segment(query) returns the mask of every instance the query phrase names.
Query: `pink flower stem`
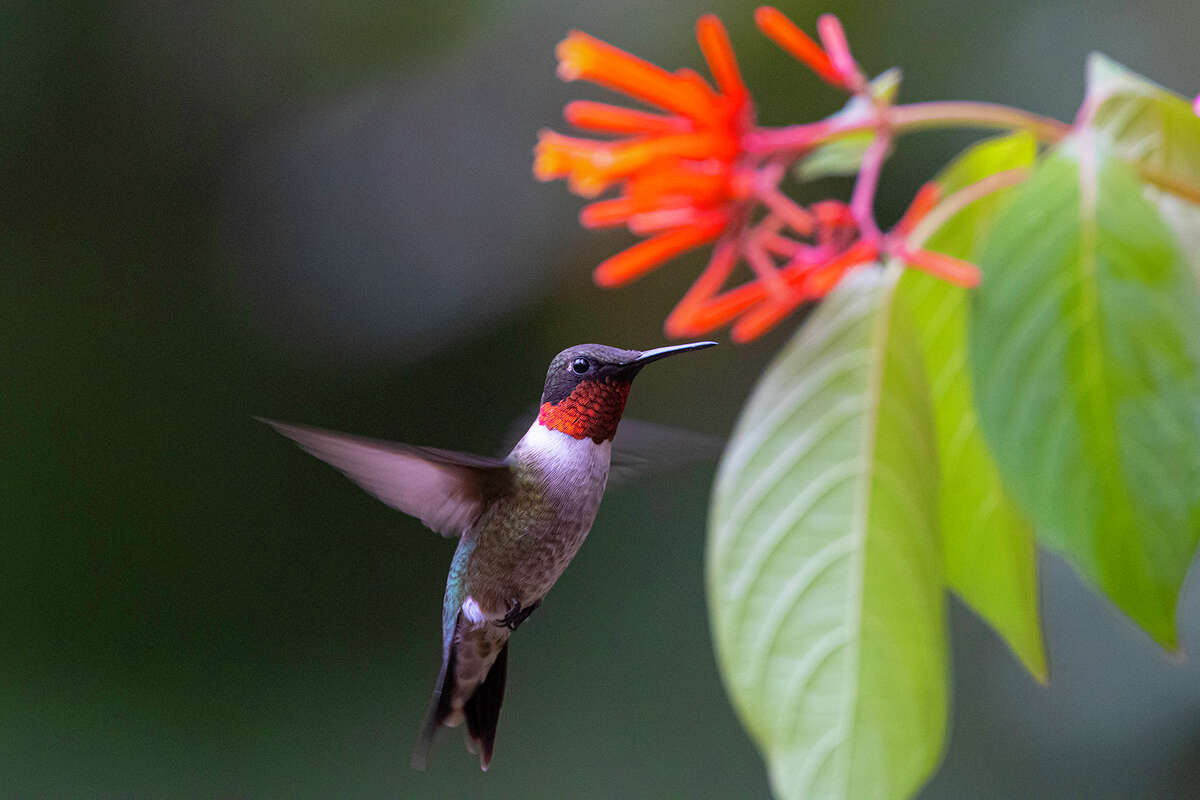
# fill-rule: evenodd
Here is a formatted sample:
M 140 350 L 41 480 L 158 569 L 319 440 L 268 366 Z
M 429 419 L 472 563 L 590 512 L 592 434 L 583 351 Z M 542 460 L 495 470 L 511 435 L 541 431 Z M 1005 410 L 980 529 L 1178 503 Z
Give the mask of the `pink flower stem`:
M 798 154 L 825 142 L 830 141 L 875 127 L 875 121 L 871 116 L 865 115 L 852 120 L 840 119 L 828 119 L 780 128 L 757 128 L 743 136 L 742 145 L 744 150 L 754 155 Z
M 1071 130 L 1070 125 L 1057 120 L 999 104 L 968 101 L 939 101 L 904 105 L 892 107 L 888 113 L 888 121 L 894 130 L 910 131 L 930 128 L 965 127 L 992 129 L 1023 129 L 1031 131 L 1040 140 L 1053 143 L 1065 137 Z
M 890 149 L 892 138 L 891 131 L 882 126 L 863 155 L 862 164 L 853 191 L 850 204 L 851 213 L 863 239 L 870 241 L 878 241 L 882 235 L 874 216 L 873 209 L 875 196 L 882 167 Z
M 885 125 L 897 134 L 926 129 L 962 127 L 998 130 L 1013 129 L 1029 130 L 1042 141 L 1056 142 L 1069 133 L 1070 126 L 1057 120 L 1003 105 L 966 101 L 941 101 L 894 106 L 850 117 L 825 119 L 817 122 L 778 128 L 760 128 L 746 135 L 743 145 L 752 154 L 802 153 L 820 144 Z
M 824 48 L 840 77 L 845 87 L 854 93 L 861 94 L 866 90 L 866 81 L 851 53 L 844 31 L 838 18 L 832 14 L 822 14 L 817 21 L 818 33 Z
M 763 246 L 768 252 L 787 258 L 794 256 L 801 248 L 802 244 L 796 240 L 779 233 L 772 232 L 761 235 L 760 240 Z
M 743 252 L 747 262 L 751 268 L 762 281 L 770 294 L 780 300 L 784 300 L 790 296 L 787 286 L 783 280 L 775 264 L 757 238 L 749 238 L 744 244 Z
M 794 231 L 801 236 L 807 236 L 813 232 L 815 223 L 812 215 L 780 191 L 777 187 L 771 186 L 759 187 L 756 195 L 773 215 L 777 216 Z

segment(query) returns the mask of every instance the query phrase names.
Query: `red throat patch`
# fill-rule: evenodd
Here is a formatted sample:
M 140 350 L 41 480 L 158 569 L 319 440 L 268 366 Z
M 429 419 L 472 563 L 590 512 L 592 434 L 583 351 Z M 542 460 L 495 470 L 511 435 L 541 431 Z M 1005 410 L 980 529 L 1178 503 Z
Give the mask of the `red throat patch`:
M 601 379 L 581 381 L 565 399 L 556 404 L 542 403 L 537 421 L 545 427 L 563 432 L 576 439 L 590 438 L 598 444 L 613 438 L 625 406 L 631 382 Z

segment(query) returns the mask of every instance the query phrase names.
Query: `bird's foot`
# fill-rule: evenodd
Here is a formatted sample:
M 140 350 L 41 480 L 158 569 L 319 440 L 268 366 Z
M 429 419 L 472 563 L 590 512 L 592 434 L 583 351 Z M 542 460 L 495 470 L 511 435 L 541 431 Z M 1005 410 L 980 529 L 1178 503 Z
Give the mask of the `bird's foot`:
M 516 630 L 519 625 L 527 619 L 540 604 L 540 600 L 534 602 L 528 606 L 522 607 L 518 599 L 513 599 L 509 605 L 508 613 L 501 619 L 494 621 L 495 626 L 505 627 L 512 631 Z

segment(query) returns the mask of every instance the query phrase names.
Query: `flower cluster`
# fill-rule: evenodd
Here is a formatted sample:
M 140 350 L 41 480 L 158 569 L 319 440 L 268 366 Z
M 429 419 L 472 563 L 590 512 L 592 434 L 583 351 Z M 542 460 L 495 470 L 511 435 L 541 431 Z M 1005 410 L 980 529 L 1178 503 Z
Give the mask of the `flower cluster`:
M 590 199 L 615 188 L 615 196 L 590 202 L 580 213 L 581 224 L 591 229 L 620 226 L 645 239 L 599 264 L 594 277 L 599 286 L 620 286 L 683 253 L 711 243 L 712 255 L 706 268 L 668 317 L 665 331 L 675 337 L 696 335 L 733 322 L 732 337 L 740 342 L 758 337 L 802 304 L 822 298 L 852 269 L 890 255 L 967 287 L 979 282 L 974 266 L 939 254 L 907 248 L 904 239 L 918 219 L 937 202 L 937 188 L 930 183 L 919 192 L 904 219 L 889 232 L 879 231 L 872 209 L 879 172 L 892 144 L 883 101 L 874 97 L 847 44 L 840 22 L 830 14 L 818 19 L 819 45 L 775 8 L 763 7 L 756 12 L 757 25 L 769 38 L 827 82 L 862 99 L 867 116 L 847 128 L 814 122 L 775 146 L 756 125 L 754 108 L 724 27 L 714 15 L 705 15 L 697 23 L 697 38 L 714 84 L 692 70 L 667 71 L 583 33 L 573 32 L 558 46 L 559 76 L 566 80 L 584 79 L 660 109 L 652 112 L 587 101 L 570 102 L 563 111 L 568 124 L 609 138 L 578 138 L 543 130 L 536 149 L 534 172 L 539 180 L 566 179 L 572 192 Z M 822 142 L 851 131 L 873 131 L 850 204 L 828 199 L 805 207 L 793 201 L 779 187 L 792 163 Z M 748 267 L 754 278 L 731 289 L 725 288 L 741 263 Z
M 603 133 L 624 134 L 626 138 L 602 141 L 574 138 L 543 131 L 536 152 L 534 172 L 541 181 L 566 177 L 573 192 L 589 198 L 618 183 L 621 196 L 588 204 L 581 212 L 581 224 L 592 229 L 625 224 L 634 233 L 651 237 L 600 265 L 595 276 L 599 285 L 614 286 L 625 283 L 675 255 L 716 239 L 732 223 L 745 199 L 745 177 L 738 166 L 742 137 L 753 124 L 753 110 L 722 24 L 714 16 L 703 17 L 696 27 L 700 44 L 720 91 L 715 91 L 701 76 L 691 71 L 668 72 L 584 34 L 574 32 L 558 46 L 559 75 L 568 80 L 582 78 L 625 93 L 665 110 L 657 114 L 584 101 L 571 102 L 563 115 L 573 126 Z

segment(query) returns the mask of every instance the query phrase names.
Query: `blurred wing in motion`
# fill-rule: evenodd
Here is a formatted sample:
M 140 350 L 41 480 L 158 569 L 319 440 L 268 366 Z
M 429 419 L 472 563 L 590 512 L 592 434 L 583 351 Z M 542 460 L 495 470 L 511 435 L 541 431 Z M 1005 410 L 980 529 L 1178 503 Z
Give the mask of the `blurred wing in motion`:
M 426 526 L 446 537 L 460 536 L 476 521 L 490 499 L 506 490 L 511 480 L 510 468 L 500 459 L 371 439 L 304 426 L 257 418 L 292 440 L 309 453 L 339 470 L 361 487 L 388 505 L 420 519 Z
M 682 467 L 696 462 L 715 461 L 720 455 L 726 442 L 723 438 L 697 432 L 627 418 L 620 421 L 612 446 L 612 462 L 608 486 L 620 485 L 648 474 Z

